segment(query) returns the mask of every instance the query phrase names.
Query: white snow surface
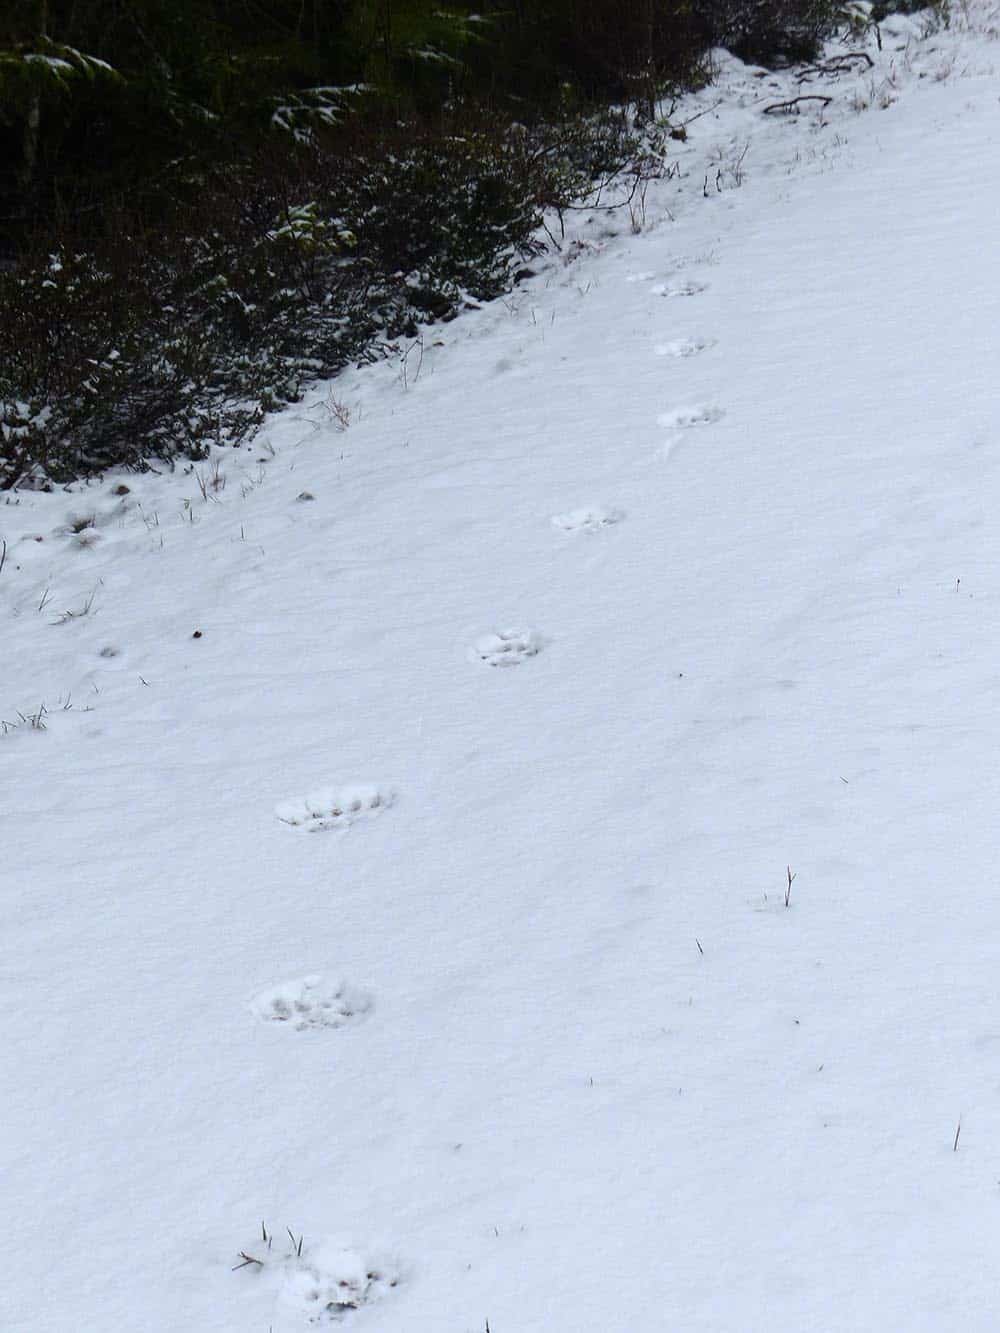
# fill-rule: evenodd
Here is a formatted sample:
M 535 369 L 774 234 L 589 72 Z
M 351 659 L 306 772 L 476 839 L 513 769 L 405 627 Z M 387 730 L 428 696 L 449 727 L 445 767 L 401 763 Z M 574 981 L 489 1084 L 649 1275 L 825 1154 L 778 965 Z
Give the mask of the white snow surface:
M 0 1308 L 4 1333 L 287 1333 L 335 1322 L 360 1333 L 713 1333 L 995 1330 L 1000 1199 L 1000 910 L 995 883 L 1000 782 L 1000 258 L 996 20 L 974 4 L 939 31 L 922 15 L 885 23 L 873 67 L 803 83 L 719 56 L 719 80 L 675 111 L 690 136 L 671 147 L 681 174 L 648 190 L 644 217 L 594 213 L 508 298 L 431 329 L 392 362 L 346 375 L 272 421 L 254 446 L 202 465 L 4 497 L 0 575 L 4 1110 L 0 1176 L 8 1239 Z M 763 111 L 806 88 L 832 97 L 792 117 Z

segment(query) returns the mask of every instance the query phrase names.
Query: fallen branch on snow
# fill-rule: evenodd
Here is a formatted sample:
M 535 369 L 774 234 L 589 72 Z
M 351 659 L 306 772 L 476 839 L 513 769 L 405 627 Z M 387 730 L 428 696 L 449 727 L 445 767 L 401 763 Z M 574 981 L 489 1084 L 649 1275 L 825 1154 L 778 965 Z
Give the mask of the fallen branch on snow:
M 799 114 L 800 104 L 807 102 L 819 102 L 826 106 L 832 102 L 832 97 L 816 94 L 804 94 L 783 102 L 775 103 L 763 108 L 763 114 L 776 114 L 780 113 Z

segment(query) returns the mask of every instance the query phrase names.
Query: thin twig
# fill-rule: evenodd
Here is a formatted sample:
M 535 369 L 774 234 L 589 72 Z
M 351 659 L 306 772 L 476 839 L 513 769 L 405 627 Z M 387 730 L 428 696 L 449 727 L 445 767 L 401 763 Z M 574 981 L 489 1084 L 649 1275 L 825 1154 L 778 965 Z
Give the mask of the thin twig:
M 789 908 L 792 889 L 792 885 L 797 875 L 792 873 L 789 865 L 787 868 L 787 885 L 784 897 L 784 904 L 785 908 Z
M 709 114 L 723 104 L 721 98 L 714 104 L 706 108 L 680 123 L 679 128 L 685 128 L 699 119 L 703 116 Z
M 868 68 L 873 68 L 874 62 L 868 53 L 861 51 L 855 51 L 836 55 L 824 61 L 807 66 L 796 75 L 796 81 L 801 83 L 816 75 L 827 75 L 834 76 L 841 73 L 850 71 L 854 62 L 863 61 L 867 63 Z
M 798 108 L 801 103 L 808 102 L 820 102 L 825 107 L 833 101 L 833 97 L 817 94 L 803 94 L 785 101 L 772 104 L 763 108 L 763 114 L 787 113 L 792 114 L 798 114 Z

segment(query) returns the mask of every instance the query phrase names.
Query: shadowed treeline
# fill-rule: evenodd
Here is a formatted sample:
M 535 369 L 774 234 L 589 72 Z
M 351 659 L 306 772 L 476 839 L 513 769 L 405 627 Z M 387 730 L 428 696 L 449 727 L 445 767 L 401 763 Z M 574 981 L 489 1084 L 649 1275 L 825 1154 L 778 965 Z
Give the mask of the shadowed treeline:
M 488 298 L 505 289 L 532 249 L 543 212 L 578 205 L 619 177 L 627 190 L 659 170 L 667 125 L 655 123 L 657 98 L 704 80 L 703 53 L 720 42 L 751 58 L 779 59 L 806 56 L 836 19 L 830 0 L 503 0 L 444 5 L 441 0 L 0 0 L 0 487 L 78 475 L 156 455 L 201 454 L 212 443 L 242 439 L 266 411 L 296 397 L 304 383 L 416 331 L 416 321 L 450 317 L 467 297 Z

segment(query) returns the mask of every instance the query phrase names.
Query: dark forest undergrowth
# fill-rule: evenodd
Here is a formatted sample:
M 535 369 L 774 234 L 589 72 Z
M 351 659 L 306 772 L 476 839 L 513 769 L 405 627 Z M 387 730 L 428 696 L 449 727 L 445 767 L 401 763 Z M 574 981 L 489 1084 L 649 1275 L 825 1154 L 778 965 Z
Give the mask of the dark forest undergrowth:
M 0 15 L 0 489 L 58 482 L 156 458 L 202 457 L 212 445 L 244 441 L 268 412 L 300 395 L 307 382 L 376 356 L 425 321 L 450 318 L 470 299 L 487 300 L 509 289 L 545 238 L 541 223 L 600 198 L 625 200 L 669 165 L 670 122 L 655 119 L 660 99 L 706 80 L 705 52 L 720 43 L 751 60 L 778 63 L 808 58 L 844 17 L 831 0 L 545 0 L 448 6 L 416 0 L 62 0 L 5 1 Z

